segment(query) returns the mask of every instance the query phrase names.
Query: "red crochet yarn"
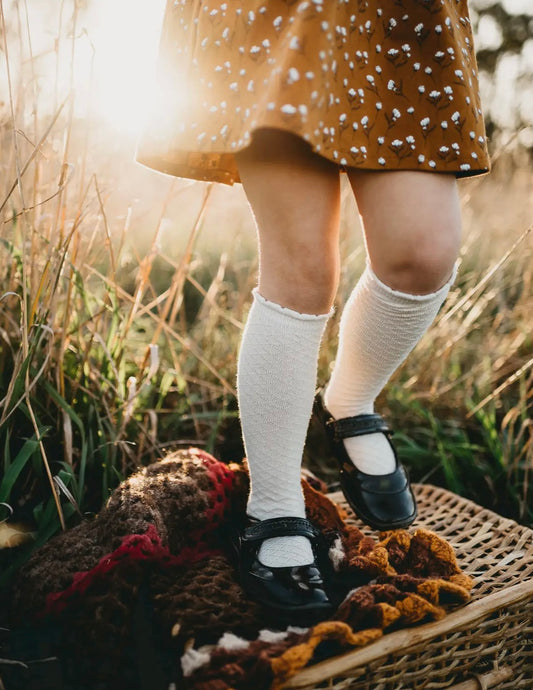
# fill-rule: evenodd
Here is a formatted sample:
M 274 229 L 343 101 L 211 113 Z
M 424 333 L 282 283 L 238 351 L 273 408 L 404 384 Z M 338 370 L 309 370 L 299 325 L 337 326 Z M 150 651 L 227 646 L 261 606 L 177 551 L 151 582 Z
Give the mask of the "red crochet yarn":
M 121 544 L 116 550 L 102 558 L 95 567 L 90 570 L 75 573 L 71 585 L 65 590 L 58 592 L 52 592 L 47 595 L 45 610 L 39 615 L 59 614 L 69 605 L 69 601 L 74 595 L 84 595 L 97 579 L 104 580 L 109 573 L 125 560 L 134 561 L 150 561 L 160 567 L 181 566 L 189 566 L 208 557 L 218 556 L 222 554 L 221 550 L 206 549 L 204 544 L 200 542 L 197 548 L 185 547 L 178 556 L 174 556 L 170 553 L 168 548 L 163 546 L 154 525 L 150 525 L 145 533 L 141 535 L 134 534 L 124 537 Z

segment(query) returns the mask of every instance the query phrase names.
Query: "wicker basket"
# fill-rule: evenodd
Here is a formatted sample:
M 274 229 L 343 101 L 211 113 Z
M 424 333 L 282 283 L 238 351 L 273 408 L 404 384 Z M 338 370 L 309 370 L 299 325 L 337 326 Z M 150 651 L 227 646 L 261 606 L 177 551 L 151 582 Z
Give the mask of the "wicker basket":
M 455 549 L 462 568 L 475 579 L 471 602 L 451 612 L 442 620 L 390 633 L 368 646 L 325 661 L 305 669 L 291 679 L 284 687 L 314 690 L 319 688 L 365 690 L 409 690 L 451 688 L 455 690 L 475 690 L 517 688 L 533 689 L 533 531 L 440 488 L 427 485 L 414 485 L 419 507 L 419 517 L 414 526 L 427 528 L 446 538 Z M 340 493 L 330 496 L 347 508 Z M 352 518 L 363 531 L 369 530 Z

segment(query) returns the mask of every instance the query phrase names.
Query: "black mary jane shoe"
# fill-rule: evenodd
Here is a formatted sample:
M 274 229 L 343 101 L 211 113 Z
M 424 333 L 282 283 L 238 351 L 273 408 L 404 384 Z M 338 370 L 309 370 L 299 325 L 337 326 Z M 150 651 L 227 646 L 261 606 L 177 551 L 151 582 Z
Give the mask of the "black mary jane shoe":
M 326 592 L 326 587 L 323 576 L 318 564 L 327 556 L 321 544 L 322 535 L 307 519 L 291 517 L 269 519 L 261 521 L 249 517 L 246 525 L 234 531 L 232 540 L 241 584 L 250 597 L 265 607 L 265 612 L 277 622 L 289 624 L 312 625 L 332 613 L 333 606 Z M 269 567 L 260 562 L 258 553 L 263 541 L 275 537 L 298 535 L 307 537 L 311 543 L 315 559 L 310 565 L 281 567 Z
M 366 524 L 381 531 L 408 527 L 417 517 L 416 501 L 410 485 L 407 471 L 400 461 L 390 438 L 392 432 L 380 414 L 364 414 L 335 420 L 326 408 L 321 393 L 315 397 L 315 413 L 324 426 L 334 455 L 340 467 L 340 484 L 345 497 L 355 514 Z M 343 439 L 378 432 L 385 433 L 395 457 L 396 467 L 392 473 L 381 475 L 373 475 L 362 472 L 353 464 L 346 451 Z

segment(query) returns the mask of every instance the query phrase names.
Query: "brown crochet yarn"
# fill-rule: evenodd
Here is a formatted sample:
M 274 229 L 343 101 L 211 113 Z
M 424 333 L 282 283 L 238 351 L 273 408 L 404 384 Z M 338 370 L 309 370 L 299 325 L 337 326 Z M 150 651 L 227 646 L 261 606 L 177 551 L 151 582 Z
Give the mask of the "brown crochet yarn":
M 154 622 L 159 626 L 158 637 L 177 650 L 189 636 L 215 640 L 227 627 L 239 624 L 241 630 L 255 630 L 260 619 L 257 607 L 246 599 L 226 558 L 222 557 L 219 527 L 236 512 L 243 513 L 248 487 L 247 473 L 241 465 L 227 466 L 200 450 L 190 449 L 172 455 L 130 477 L 115 490 L 105 507 L 95 519 L 57 536 L 37 551 L 22 569 L 13 589 L 11 619 L 14 627 L 51 620 L 59 624 L 64 633 L 59 652 L 68 659 L 76 689 L 108 683 L 109 688 L 130 687 L 122 670 L 133 647 L 132 631 L 139 592 L 144 586 L 151 593 Z M 180 635 L 171 636 L 176 623 L 181 623 Z
M 332 563 L 330 590 L 341 603 L 332 621 L 322 623 L 308 631 L 260 639 L 259 632 L 265 625 L 265 611 L 243 593 L 227 555 L 223 527 L 244 515 L 248 486 L 246 465 L 225 465 L 198 448 L 179 452 L 136 473 L 117 488 L 98 517 L 56 537 L 36 552 L 22 569 L 13 590 L 12 623 L 51 622 L 63 631 L 57 652 L 64 660 L 75 690 L 138 688 L 135 661 L 144 641 L 139 642 L 139 611 L 145 611 L 140 632 L 153 629 L 157 645 L 177 661 L 193 638 L 195 647 L 216 642 L 227 631 L 245 637 L 234 650 L 218 645 L 209 653 L 199 652 L 202 663 L 189 669 L 185 678 L 172 670 L 172 680 L 193 690 L 214 690 L 275 688 L 316 656 L 317 649 L 331 653 L 376 639 L 385 630 L 444 615 L 443 605 L 467 600 L 472 583 L 460 570 L 451 547 L 436 535 L 421 529 L 412 535 L 404 530 L 384 533 L 379 543 L 345 521 L 343 512 L 320 491 L 303 481 L 308 515 L 324 535 Z
M 304 633 L 291 632 L 286 634 L 284 639 L 276 641 L 258 639 L 250 643 L 244 648 L 228 649 L 217 647 L 211 651 L 209 665 L 200 668 L 193 677 L 184 679 L 185 687 L 197 690 L 248 690 L 252 687 L 256 690 L 277 689 L 312 658 L 319 646 L 328 643 L 330 656 L 349 647 L 361 646 L 382 637 L 382 629 L 373 629 L 355 633 L 345 623 L 337 621 L 326 621 L 318 624 Z
M 247 492 L 247 478 L 245 470 L 240 466 L 225 466 L 203 451 L 190 449 L 171 455 L 165 460 L 144 469 L 123 482 L 112 494 L 106 506 L 92 522 L 86 522 L 54 538 L 37 551 L 21 571 L 14 591 L 13 614 L 16 620 L 31 618 L 45 612 L 51 594 L 65 591 L 75 578 L 76 573 L 86 573 L 95 568 L 103 557 L 117 550 L 127 535 L 144 534 L 152 527 L 160 543 L 168 552 L 159 554 L 160 558 L 189 551 L 187 562 L 212 547 L 218 548 L 219 544 L 210 538 L 226 516 L 230 517 L 233 511 L 242 512 Z
M 164 635 L 174 637 L 178 644 L 193 637 L 204 641 L 215 642 L 226 630 L 231 630 L 241 635 L 253 635 L 257 631 L 262 612 L 255 602 L 250 601 L 236 580 L 234 570 L 225 556 L 217 556 L 198 562 L 190 567 L 170 568 L 163 572 L 155 574 L 151 583 L 153 594 L 156 624 L 160 625 Z

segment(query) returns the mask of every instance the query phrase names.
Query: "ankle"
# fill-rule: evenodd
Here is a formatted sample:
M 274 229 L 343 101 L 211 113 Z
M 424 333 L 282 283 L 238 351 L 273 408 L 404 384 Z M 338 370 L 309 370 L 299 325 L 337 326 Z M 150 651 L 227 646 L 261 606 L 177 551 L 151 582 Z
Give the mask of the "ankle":
M 246 514 L 251 518 L 261 521 L 276 518 L 294 517 L 301 518 L 306 518 L 305 502 L 300 485 L 291 497 L 286 496 L 281 501 L 279 496 L 265 496 L 260 493 L 259 495 L 252 489 L 247 503 Z
M 362 414 L 370 414 L 374 413 L 374 402 L 367 399 L 361 399 L 354 395 L 352 391 L 350 395 L 343 394 L 343 392 L 334 390 L 332 385 L 328 385 L 323 394 L 324 405 L 329 412 L 336 420 L 348 417 L 356 416 Z

